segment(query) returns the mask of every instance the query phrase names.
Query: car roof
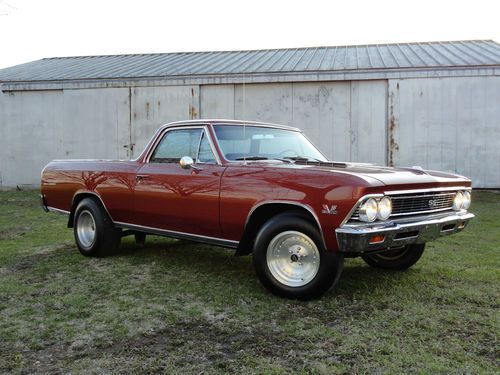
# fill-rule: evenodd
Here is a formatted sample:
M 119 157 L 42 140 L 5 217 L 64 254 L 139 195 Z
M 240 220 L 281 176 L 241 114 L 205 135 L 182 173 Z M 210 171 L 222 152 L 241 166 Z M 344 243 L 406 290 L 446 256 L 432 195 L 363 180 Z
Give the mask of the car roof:
M 166 124 L 161 127 L 162 128 L 181 126 L 191 125 L 210 124 L 225 125 L 242 126 L 244 125 L 249 126 L 256 126 L 269 127 L 289 130 L 301 132 L 302 131 L 298 128 L 285 125 L 272 123 L 252 121 L 243 120 L 225 119 L 197 119 L 191 120 L 178 121 Z

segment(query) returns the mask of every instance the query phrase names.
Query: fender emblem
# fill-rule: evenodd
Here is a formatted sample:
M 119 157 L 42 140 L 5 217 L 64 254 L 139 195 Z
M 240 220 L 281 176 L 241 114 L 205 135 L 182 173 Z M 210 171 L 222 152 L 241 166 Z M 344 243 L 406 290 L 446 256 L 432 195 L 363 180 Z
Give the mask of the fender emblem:
M 332 205 L 330 208 L 327 204 L 323 204 L 322 207 L 322 213 L 332 215 L 337 214 L 337 207 L 336 205 Z

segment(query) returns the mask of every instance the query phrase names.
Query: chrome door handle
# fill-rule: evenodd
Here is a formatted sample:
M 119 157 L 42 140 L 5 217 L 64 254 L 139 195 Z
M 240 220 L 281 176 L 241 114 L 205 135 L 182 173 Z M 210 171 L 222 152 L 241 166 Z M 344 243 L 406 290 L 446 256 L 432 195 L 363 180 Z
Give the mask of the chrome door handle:
M 145 179 L 148 179 L 149 177 L 149 175 L 136 175 L 136 181 L 141 181 Z

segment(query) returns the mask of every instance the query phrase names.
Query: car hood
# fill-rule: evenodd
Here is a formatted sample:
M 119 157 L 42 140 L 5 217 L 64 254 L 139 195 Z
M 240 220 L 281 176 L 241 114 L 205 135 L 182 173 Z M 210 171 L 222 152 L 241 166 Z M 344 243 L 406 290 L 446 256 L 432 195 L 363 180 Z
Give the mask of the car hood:
M 324 165 L 306 165 L 306 167 L 323 170 L 328 169 L 337 173 L 347 173 L 370 179 L 375 179 L 385 185 L 423 184 L 443 183 L 452 182 L 458 182 L 457 180 L 465 182 L 470 180 L 462 176 L 454 174 L 427 170 L 417 167 L 387 167 L 368 164 L 354 163 L 332 163 L 331 167 Z
M 347 174 L 356 176 L 374 185 L 396 185 L 427 184 L 435 186 L 446 185 L 459 185 L 462 183 L 468 186 L 471 181 L 465 177 L 455 174 L 428 170 L 424 170 L 419 167 L 388 167 L 371 164 L 358 163 L 320 162 L 298 162 L 290 164 L 281 164 L 282 167 L 327 173 L 338 174 Z

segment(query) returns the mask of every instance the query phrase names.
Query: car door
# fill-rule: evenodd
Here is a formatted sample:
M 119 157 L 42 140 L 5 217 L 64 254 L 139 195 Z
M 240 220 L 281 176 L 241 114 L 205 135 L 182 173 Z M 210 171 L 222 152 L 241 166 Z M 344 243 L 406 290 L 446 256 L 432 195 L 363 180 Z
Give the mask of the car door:
M 216 158 L 213 147 L 205 127 L 201 126 L 168 128 L 158 144 L 144 164 L 139 170 L 136 177 L 135 196 L 136 223 L 147 227 L 170 231 L 213 237 L 219 237 L 221 233 L 219 222 L 219 199 L 220 181 L 224 168 Z M 189 156 L 195 161 L 194 168 L 185 169 L 181 167 L 179 161 L 183 156 Z

